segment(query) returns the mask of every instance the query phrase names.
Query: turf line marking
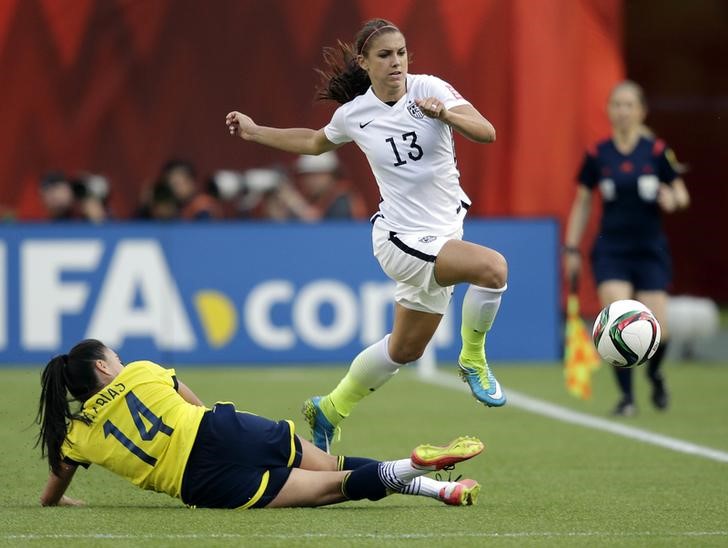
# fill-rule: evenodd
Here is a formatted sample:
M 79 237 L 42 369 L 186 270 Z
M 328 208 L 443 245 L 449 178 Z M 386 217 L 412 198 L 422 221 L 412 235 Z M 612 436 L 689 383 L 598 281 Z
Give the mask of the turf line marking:
M 304 539 L 348 539 L 352 538 L 367 539 L 397 540 L 477 538 L 582 538 L 586 537 L 611 538 L 643 538 L 647 537 L 664 538 L 676 538 L 717 537 L 728 536 L 728 531 L 629 532 L 622 533 L 590 531 L 545 532 L 497 532 L 413 533 L 310 533 L 285 534 L 244 533 L 169 533 L 140 533 L 136 534 L 108 533 L 47 534 L 37 533 L 0 535 L 0 540 L 82 540 L 87 539 L 100 540 L 182 540 L 227 539 L 277 539 L 281 540 Z
M 509 390 L 507 393 L 508 405 L 557 420 L 608 432 L 628 438 L 651 444 L 675 451 L 692 455 L 728 464 L 728 452 L 723 451 L 663 435 L 580 412 L 530 397 L 520 393 Z M 436 371 L 420 377 L 423 382 L 449 387 L 470 393 L 469 389 L 460 379 L 445 373 Z

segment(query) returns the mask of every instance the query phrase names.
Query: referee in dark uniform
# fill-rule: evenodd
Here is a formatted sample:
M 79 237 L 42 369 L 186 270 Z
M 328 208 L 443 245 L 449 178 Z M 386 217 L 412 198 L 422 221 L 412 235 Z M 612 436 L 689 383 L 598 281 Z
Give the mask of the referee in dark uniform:
M 666 314 L 668 296 L 667 289 L 671 281 L 671 261 L 666 237 L 661 228 L 661 213 L 670 213 L 689 206 L 689 196 L 673 154 L 660 139 L 656 139 L 644 124 L 646 105 L 643 90 L 635 82 L 625 81 L 616 86 L 611 94 L 607 110 L 612 126 L 612 137 L 599 142 L 586 153 L 578 178 L 579 185 L 566 230 L 564 252 L 564 270 L 569 279 L 578 276 L 580 268 L 580 243 L 590 215 L 592 190 L 598 188 L 602 198 L 602 214 L 599 232 L 591 252 L 592 267 L 601 304 L 605 306 L 617 300 L 635 298 L 651 309 L 662 326 L 662 341 L 647 367 L 647 375 L 652 385 L 652 402 L 658 410 L 666 409 L 669 401 L 664 379 L 660 369 L 669 337 Z M 613 412 L 616 416 L 632 416 L 636 411 L 633 394 L 631 369 L 614 368 L 621 396 Z

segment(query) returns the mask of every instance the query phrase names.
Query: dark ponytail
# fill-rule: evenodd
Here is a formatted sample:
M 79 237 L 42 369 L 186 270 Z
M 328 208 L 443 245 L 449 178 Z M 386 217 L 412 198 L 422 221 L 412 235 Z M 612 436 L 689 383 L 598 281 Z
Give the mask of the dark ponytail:
M 75 412 L 71 410 L 70 403 L 74 401 L 82 403 L 100 388 L 94 366 L 96 360 L 106 360 L 106 346 L 98 340 L 87 339 L 73 347 L 69 353 L 56 356 L 49 361 L 41 375 L 41 392 L 36 420 L 40 427 L 36 445 L 41 445 L 42 456 L 47 456 L 50 468 L 57 476 L 60 472 L 61 456 L 61 448 L 67 434 L 71 419 L 86 421 L 79 413 L 80 405 Z M 68 394 L 72 395 L 70 400 Z
M 359 95 L 365 94 L 371 84 L 368 74 L 360 67 L 357 59 L 359 54 L 365 56 L 371 44 L 370 38 L 385 32 L 401 32 L 394 24 L 384 19 L 374 19 L 367 21 L 355 37 L 354 44 L 348 44 L 338 40 L 337 47 L 328 47 L 323 50 L 324 69 L 315 69 L 321 78 L 321 84 L 316 93 L 316 100 L 333 100 L 341 104 L 347 103 Z

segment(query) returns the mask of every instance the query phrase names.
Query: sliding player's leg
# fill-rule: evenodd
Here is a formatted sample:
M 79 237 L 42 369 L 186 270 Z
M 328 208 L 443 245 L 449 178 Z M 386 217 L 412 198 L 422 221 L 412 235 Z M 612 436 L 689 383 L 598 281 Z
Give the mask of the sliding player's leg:
M 475 503 L 480 487 L 474 480 L 464 480 L 457 482 L 443 482 L 423 477 L 428 471 L 444 469 L 471 458 L 483 451 L 483 443 L 474 438 L 461 437 L 444 446 L 423 445 L 416 447 L 410 458 L 393 461 L 382 462 L 366 459 L 355 461 L 360 467 L 353 471 L 307 470 L 296 468 L 292 469 L 285 483 L 273 500 L 265 507 L 321 506 L 349 500 L 378 500 L 392 493 L 432 497 L 450 505 L 470 505 Z M 335 458 L 327 455 L 310 444 L 302 444 L 302 465 L 315 466 L 319 465 L 330 466 Z
M 291 470 L 287 480 L 281 489 L 272 501 L 265 508 L 288 507 L 310 507 L 327 505 L 347 500 L 341 490 L 341 485 L 349 472 L 327 471 L 314 471 L 297 468 Z
M 380 462 L 374 459 L 363 457 L 356 457 L 332 455 L 320 449 L 310 442 L 302 438 L 298 437 L 298 441 L 302 450 L 302 456 L 299 467 L 304 470 L 317 471 L 351 471 L 362 467 L 368 464 Z

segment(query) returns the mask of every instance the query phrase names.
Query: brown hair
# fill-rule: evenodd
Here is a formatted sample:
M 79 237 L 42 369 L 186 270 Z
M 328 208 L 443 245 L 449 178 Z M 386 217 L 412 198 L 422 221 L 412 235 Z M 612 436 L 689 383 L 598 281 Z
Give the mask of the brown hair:
M 321 78 L 321 83 L 316 92 L 316 100 L 332 100 L 342 104 L 349 102 L 357 96 L 365 93 L 371 84 L 368 74 L 359 66 L 357 58 L 360 54 L 365 57 L 371 45 L 370 39 L 379 34 L 390 32 L 401 32 L 393 23 L 385 19 L 373 19 L 366 22 L 356 35 L 353 44 L 338 41 L 337 46 L 324 48 L 323 57 L 325 68 L 315 70 Z

